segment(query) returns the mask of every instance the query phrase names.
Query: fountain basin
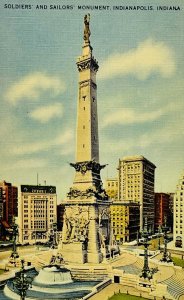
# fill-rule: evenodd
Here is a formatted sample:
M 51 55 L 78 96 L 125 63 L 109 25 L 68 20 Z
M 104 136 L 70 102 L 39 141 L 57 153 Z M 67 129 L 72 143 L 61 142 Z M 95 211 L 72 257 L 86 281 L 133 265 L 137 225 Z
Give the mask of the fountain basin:
M 33 285 L 35 284 L 39 284 L 48 285 L 46 284 L 52 285 L 56 285 L 72 283 L 73 282 L 70 271 L 66 268 L 61 267 L 56 265 L 50 265 L 52 266 L 47 266 L 42 268 L 39 273 L 34 279 L 32 283 Z
M 39 273 L 35 271 L 27 271 L 27 276 L 33 276 L 32 287 L 28 289 L 27 293 L 26 298 L 31 300 L 36 299 L 43 299 L 45 300 L 50 299 L 73 300 L 77 300 L 82 298 L 93 291 L 100 281 L 76 281 L 72 280 L 70 272 L 67 268 L 56 266 L 47 266 L 42 269 Z M 20 297 L 15 289 L 13 284 L 13 280 L 9 280 L 6 285 L 4 291 L 4 298 L 0 298 L 1 299 L 13 299 L 18 300 Z

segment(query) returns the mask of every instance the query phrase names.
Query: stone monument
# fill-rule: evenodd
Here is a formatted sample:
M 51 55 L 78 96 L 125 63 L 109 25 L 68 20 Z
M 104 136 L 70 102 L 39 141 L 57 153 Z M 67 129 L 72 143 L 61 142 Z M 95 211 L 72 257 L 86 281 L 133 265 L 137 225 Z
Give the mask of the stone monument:
M 70 164 L 75 170 L 75 176 L 73 184 L 64 203 L 65 207 L 63 231 L 62 246 L 61 252 L 65 261 L 73 263 L 98 263 L 102 262 L 105 256 L 109 242 L 110 229 L 109 218 L 109 202 L 107 194 L 103 188 L 100 173 L 101 169 L 106 166 L 99 163 L 99 150 L 98 127 L 97 104 L 97 91 L 96 76 L 99 66 L 92 53 L 93 49 L 90 43 L 90 14 L 84 16 L 84 43 L 82 49 L 82 54 L 77 61 L 77 67 L 79 72 L 77 126 L 76 149 L 76 162 Z

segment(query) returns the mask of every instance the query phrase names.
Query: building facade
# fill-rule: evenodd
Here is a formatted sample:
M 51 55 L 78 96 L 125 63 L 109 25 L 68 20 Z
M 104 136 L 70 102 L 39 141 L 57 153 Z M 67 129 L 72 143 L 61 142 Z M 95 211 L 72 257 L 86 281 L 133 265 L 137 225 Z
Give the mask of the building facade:
M 118 179 L 116 178 L 109 178 L 105 180 L 105 182 L 104 187 L 106 192 L 110 199 L 112 199 L 114 202 L 114 200 L 118 200 Z
M 174 197 L 174 193 L 169 193 L 169 215 L 167 224 L 169 227 L 169 229 L 172 233 L 173 231 L 173 213 Z
M 155 170 L 156 166 L 151 162 L 142 156 L 129 156 L 119 160 L 119 165 L 118 169 L 119 173 L 119 199 L 122 199 L 122 201 L 131 201 L 140 203 L 140 230 L 144 229 L 143 228 L 144 218 L 147 217 L 149 231 L 152 232 L 154 231 L 154 192 Z
M 159 227 L 161 227 L 164 223 L 164 217 L 168 218 L 167 219 L 167 224 L 169 223 L 170 213 L 169 205 L 170 203 L 170 194 L 164 193 L 155 193 L 155 231 L 158 231 Z
M 120 244 L 125 242 L 129 242 L 137 239 L 138 233 L 140 229 L 140 207 L 139 203 L 135 202 L 127 201 L 128 202 L 118 201 L 113 201 L 113 202 L 110 207 L 111 219 L 111 229 L 112 239 Z
M 57 228 L 59 232 L 62 232 L 63 226 L 63 222 L 65 207 L 65 205 L 61 203 L 62 204 L 57 205 Z
M 177 185 L 176 190 L 174 197 L 174 204 L 173 211 L 174 215 L 173 230 L 173 235 L 174 243 L 176 247 L 179 247 L 184 249 L 184 171 L 181 177 L 180 177 Z
M 6 235 L 8 235 L 8 231 L 6 234 L 6 230 L 10 228 L 12 224 L 13 220 L 13 218 L 18 216 L 18 189 L 17 187 L 12 185 L 12 183 L 9 183 L 5 181 L 1 181 L 0 184 L 0 212 L 1 232 L 1 238 L 6 239 Z
M 37 242 L 42 242 L 44 243 L 48 241 L 53 230 L 53 225 L 56 221 L 57 215 L 57 203 L 56 186 L 43 186 L 37 185 L 39 186 L 29 185 L 21 185 L 21 196 L 19 205 L 19 239 L 20 243 L 25 244 L 25 243 L 34 244 Z

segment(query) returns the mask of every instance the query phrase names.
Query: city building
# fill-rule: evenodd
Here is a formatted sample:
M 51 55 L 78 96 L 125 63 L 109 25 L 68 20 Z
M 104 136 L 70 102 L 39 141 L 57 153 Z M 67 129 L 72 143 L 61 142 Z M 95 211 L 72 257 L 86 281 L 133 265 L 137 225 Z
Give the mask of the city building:
M 61 203 L 62 204 L 57 205 L 57 230 L 60 232 L 62 232 L 63 226 L 63 222 L 65 207 L 65 205 Z
M 174 197 L 174 193 L 169 193 L 169 213 L 167 225 L 169 226 L 169 229 L 172 233 L 173 231 L 173 213 Z
M 110 199 L 115 200 L 119 199 L 118 198 L 118 179 L 116 178 L 107 178 L 105 181 L 104 187 L 106 192 Z
M 119 198 L 123 201 L 131 200 L 131 201 L 140 203 L 140 229 L 143 229 L 144 218 L 147 217 L 149 231 L 152 232 L 154 231 L 154 188 L 155 170 L 156 166 L 151 162 L 142 156 L 129 156 L 119 160 L 119 165 L 118 169 L 119 173 Z
M 49 241 L 50 237 L 53 232 L 53 225 L 56 221 L 57 215 L 57 201 L 56 188 L 55 186 L 25 185 L 21 185 L 21 195 L 19 205 L 19 239 L 20 243 L 24 244 L 26 243 L 33 244 L 37 242 L 41 242 L 45 243 L 45 242 Z
M 170 214 L 169 206 L 170 198 L 170 194 L 164 193 L 155 193 L 155 232 L 158 231 L 161 226 L 164 225 L 164 219 L 166 216 L 167 220 L 167 225 L 168 225 Z
M 4 188 L 0 187 L 0 220 L 4 219 L 3 218 L 3 189 Z
M 13 217 L 17 217 L 18 215 L 18 189 L 17 187 L 12 185 L 12 183 L 9 183 L 5 181 L 0 181 L 0 212 L 1 232 L 1 238 L 6 239 L 9 233 L 8 234 L 8 230 L 11 226 L 13 221 Z
M 117 242 L 120 243 L 129 242 L 137 239 L 139 230 L 140 230 L 140 207 L 139 203 L 130 201 L 113 201 L 110 207 L 111 223 L 111 229 L 112 239 Z
M 101 263 L 106 253 L 106 247 L 109 243 L 109 204 L 108 197 L 103 187 L 100 172 L 105 166 L 99 163 L 99 149 L 98 126 L 97 101 L 97 91 L 96 74 L 99 68 L 98 63 L 94 57 L 93 53 L 93 49 L 90 42 L 90 36 L 91 32 L 89 28 L 89 24 L 90 20 L 89 15 L 85 15 L 84 20 L 84 28 L 82 52 L 81 56 L 77 60 L 77 66 L 79 74 L 78 93 L 77 127 L 76 142 L 76 162 L 70 164 L 75 170 L 75 175 L 73 183 L 64 202 L 65 208 L 62 238 L 62 248 L 61 250 L 64 260 L 71 263 Z
M 0 241 L 2 239 L 3 233 L 2 225 L 3 215 L 3 191 L 1 186 L 0 188 Z
M 174 243 L 176 247 L 179 247 L 184 249 L 184 171 L 181 177 L 180 177 L 177 185 L 176 190 L 174 197 L 174 206 L 173 211 L 174 215 L 173 230 L 173 235 Z

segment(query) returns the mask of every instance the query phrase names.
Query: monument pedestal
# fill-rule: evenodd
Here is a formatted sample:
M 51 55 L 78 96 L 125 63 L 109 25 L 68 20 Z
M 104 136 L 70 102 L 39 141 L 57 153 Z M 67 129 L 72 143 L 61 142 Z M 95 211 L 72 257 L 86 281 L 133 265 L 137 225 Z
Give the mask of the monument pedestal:
M 71 199 L 66 202 L 64 218 L 63 233 L 61 252 L 63 257 L 64 261 L 72 263 L 88 263 L 97 264 L 103 262 L 103 255 L 101 251 L 102 244 L 102 238 L 100 241 L 99 230 L 99 225 L 102 221 L 104 217 L 104 212 L 108 212 L 109 204 L 98 204 L 93 197 L 88 199 L 80 199 L 73 200 Z M 103 231 L 106 232 L 106 230 Z
M 74 242 L 72 243 L 63 243 L 62 246 L 61 250 L 63 258 L 65 262 L 76 263 L 80 263 L 82 264 L 87 262 L 87 251 L 83 248 L 85 248 L 84 244 L 80 242 Z

